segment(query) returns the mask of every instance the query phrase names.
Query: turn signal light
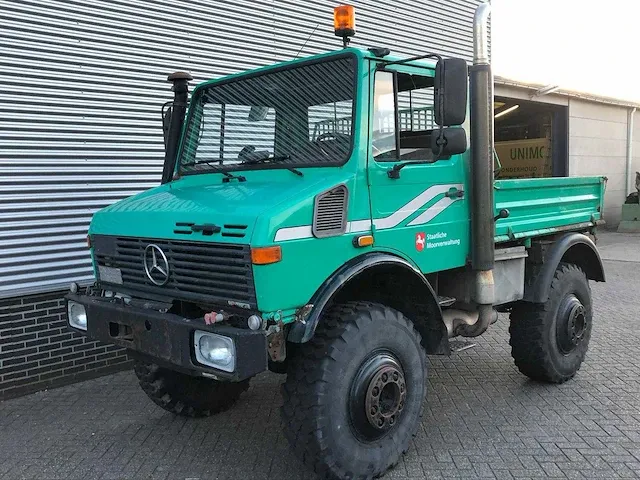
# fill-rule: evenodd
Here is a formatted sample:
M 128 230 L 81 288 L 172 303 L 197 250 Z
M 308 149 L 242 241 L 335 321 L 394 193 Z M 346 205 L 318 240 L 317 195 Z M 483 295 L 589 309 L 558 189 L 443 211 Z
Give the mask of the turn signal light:
M 350 37 L 355 35 L 355 8 L 350 5 L 340 5 L 334 8 L 334 28 L 336 36 L 345 37 Z
M 354 242 L 354 246 L 359 247 L 361 247 L 370 246 L 374 244 L 374 239 L 372 235 L 360 235 L 362 236 L 355 237 L 353 241 Z
M 91 242 L 91 238 L 88 234 L 86 239 L 87 241 L 87 245 L 90 250 L 92 246 Z
M 256 265 L 263 265 L 275 263 L 281 261 L 282 257 L 281 246 L 272 246 L 270 247 L 266 247 L 252 248 L 251 253 L 252 263 Z

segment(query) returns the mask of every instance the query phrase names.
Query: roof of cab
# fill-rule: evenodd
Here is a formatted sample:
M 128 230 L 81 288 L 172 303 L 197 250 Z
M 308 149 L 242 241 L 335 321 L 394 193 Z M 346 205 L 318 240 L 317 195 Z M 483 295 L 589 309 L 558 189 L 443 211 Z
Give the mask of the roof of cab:
M 404 57 L 396 56 L 391 54 L 380 58 L 367 48 L 353 47 L 349 47 L 343 49 L 335 50 L 276 63 L 216 78 L 204 81 L 197 85 L 196 90 L 219 82 L 223 80 L 227 81 L 249 75 L 254 75 L 278 68 L 290 66 L 295 66 L 309 61 L 322 59 L 351 53 L 360 59 L 366 59 L 380 61 L 393 62 L 406 59 Z M 434 68 L 435 62 L 428 59 L 422 59 L 407 62 L 407 65 L 413 65 Z

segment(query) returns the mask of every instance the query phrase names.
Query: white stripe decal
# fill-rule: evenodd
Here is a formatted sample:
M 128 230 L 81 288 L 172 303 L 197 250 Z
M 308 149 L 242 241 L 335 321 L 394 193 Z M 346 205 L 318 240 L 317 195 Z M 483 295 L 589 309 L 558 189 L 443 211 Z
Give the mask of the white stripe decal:
M 347 229 L 347 233 L 362 232 L 371 230 L 371 222 L 370 218 L 365 220 L 359 220 L 348 222 Z
M 409 226 L 413 226 L 422 224 L 426 224 L 438 215 L 458 199 L 454 199 L 447 197 L 445 197 L 437 201 L 434 205 L 433 205 L 426 210 L 408 224 Z
M 439 195 L 447 192 L 452 188 L 462 189 L 462 185 L 458 184 L 454 185 L 449 184 L 447 185 L 434 185 L 423 192 L 392 214 L 390 216 L 378 219 L 374 219 L 375 228 L 382 229 L 393 228 L 409 217 L 424 205 Z
M 276 242 L 281 241 L 299 239 L 308 238 L 312 237 L 312 225 L 305 225 L 307 226 L 289 227 L 280 229 L 276 232 L 275 239 Z
M 455 189 L 462 190 L 463 184 L 446 184 L 444 185 L 435 185 L 430 187 L 389 216 L 373 220 L 376 229 L 387 229 L 395 227 L 408 218 L 424 205 L 432 200 L 439 195 L 448 192 L 451 188 Z M 436 202 L 408 224 L 411 226 L 427 223 L 443 211 L 458 199 L 453 199 L 446 197 Z M 309 238 L 313 237 L 311 224 L 302 226 L 290 227 L 279 229 L 276 233 L 274 241 L 282 241 Z M 366 232 L 371 230 L 371 220 L 366 219 L 347 222 L 346 233 Z

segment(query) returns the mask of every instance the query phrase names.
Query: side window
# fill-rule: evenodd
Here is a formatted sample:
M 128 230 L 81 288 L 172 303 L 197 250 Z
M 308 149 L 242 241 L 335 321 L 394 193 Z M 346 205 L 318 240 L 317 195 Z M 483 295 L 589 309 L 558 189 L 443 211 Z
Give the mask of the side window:
M 394 161 L 397 159 L 396 146 L 396 111 L 394 99 L 394 78 L 392 72 L 378 71 L 375 76 L 374 97 L 373 130 L 372 146 L 373 152 L 373 157 L 378 161 Z
M 433 77 L 401 73 L 397 73 L 397 106 L 394 102 L 393 87 L 393 72 L 378 72 L 376 77 L 374 99 L 373 157 L 378 161 L 430 160 L 434 157 L 430 147 L 432 131 L 436 128 L 433 109 L 434 81 Z M 384 137 L 385 144 L 379 144 Z M 400 132 L 396 136 L 396 127 Z M 387 131 L 387 135 L 382 134 Z M 399 146 L 395 144 L 399 141 Z

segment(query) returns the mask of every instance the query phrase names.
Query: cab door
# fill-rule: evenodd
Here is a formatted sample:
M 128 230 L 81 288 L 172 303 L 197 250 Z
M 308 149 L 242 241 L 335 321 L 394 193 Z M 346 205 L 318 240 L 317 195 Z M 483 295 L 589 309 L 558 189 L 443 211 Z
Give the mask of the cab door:
M 415 66 L 393 65 L 373 73 L 371 96 L 368 167 L 372 218 L 375 245 L 396 252 L 413 260 L 424 273 L 428 273 L 463 266 L 466 262 L 469 249 L 469 212 L 466 168 L 468 153 L 435 161 L 431 148 L 431 134 L 438 134 L 433 113 L 434 70 Z M 407 163 L 399 172 L 398 178 L 392 178 L 391 171 L 394 165 Z

